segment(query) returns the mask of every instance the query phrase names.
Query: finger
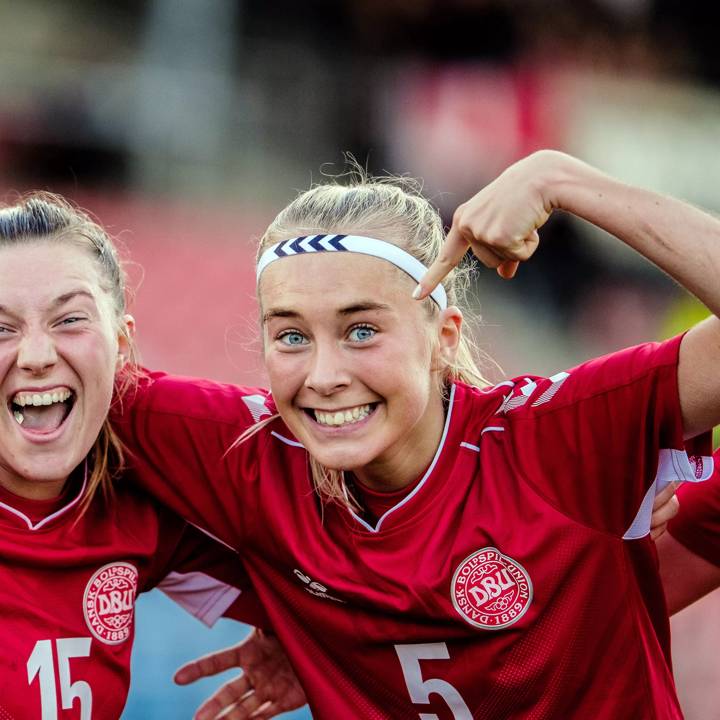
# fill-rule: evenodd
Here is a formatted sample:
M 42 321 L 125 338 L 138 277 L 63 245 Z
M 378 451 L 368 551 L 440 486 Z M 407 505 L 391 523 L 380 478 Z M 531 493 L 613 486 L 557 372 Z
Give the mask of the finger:
M 679 502 L 676 496 L 672 496 L 668 502 L 653 512 L 651 520 L 651 529 L 665 524 L 678 514 L 679 508 Z
M 507 280 L 512 279 L 515 275 L 519 266 L 519 261 L 505 261 L 497 267 L 497 272 L 500 277 Z
M 668 526 L 667 522 L 663 524 L 651 529 L 650 536 L 653 541 L 657 540 L 660 537 L 666 532 Z
M 653 504 L 653 511 L 657 510 L 671 500 L 671 499 L 675 494 L 677 487 L 677 483 L 673 482 L 667 485 L 661 492 L 656 495 Z
M 200 678 L 216 674 L 236 666 L 237 664 L 237 655 L 235 647 L 212 653 L 192 661 L 180 667 L 176 672 L 174 676 L 174 680 L 177 684 L 184 685 L 195 681 Z
M 222 715 L 222 720 L 245 720 L 249 718 L 255 718 L 258 711 L 268 703 L 258 699 L 256 694 L 252 692 L 241 701 L 237 703 L 228 711 Z
M 421 279 L 413 295 L 414 298 L 420 300 L 428 296 L 435 288 L 460 262 L 469 248 L 469 244 L 454 224 L 448 233 L 439 256 L 432 264 Z
M 282 703 L 270 702 L 269 701 L 265 703 L 251 716 L 252 720 L 269 720 L 282 713 L 295 709 L 300 706 L 289 707 Z
M 500 254 L 486 246 L 476 245 L 472 247 L 472 251 L 476 258 L 486 267 L 491 269 L 495 269 L 499 267 L 508 260 L 500 255 Z
M 252 687 L 247 676 L 243 675 L 220 687 L 214 694 L 199 706 L 194 716 L 194 720 L 212 720 L 222 712 L 240 702 L 245 700 L 252 692 Z

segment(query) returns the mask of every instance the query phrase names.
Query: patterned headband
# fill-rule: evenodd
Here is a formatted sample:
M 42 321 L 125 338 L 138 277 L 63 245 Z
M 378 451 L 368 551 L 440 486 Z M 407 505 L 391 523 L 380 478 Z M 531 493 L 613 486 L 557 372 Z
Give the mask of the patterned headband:
M 256 276 L 258 281 L 262 273 L 269 264 L 282 258 L 300 254 L 330 252 L 353 252 L 373 256 L 390 262 L 402 270 L 418 283 L 427 271 L 427 267 L 415 257 L 394 244 L 374 238 L 352 235 L 341 235 L 323 234 L 293 238 L 274 244 L 262 253 L 257 266 Z M 442 311 L 447 308 L 447 296 L 443 285 L 439 284 L 430 295 Z

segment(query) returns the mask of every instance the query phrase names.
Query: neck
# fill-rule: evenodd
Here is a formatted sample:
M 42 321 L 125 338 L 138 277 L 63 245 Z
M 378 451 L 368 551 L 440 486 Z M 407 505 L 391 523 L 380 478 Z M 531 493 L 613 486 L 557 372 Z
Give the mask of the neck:
M 445 410 L 442 397 L 438 395 L 431 403 L 422 421 L 412 428 L 403 443 L 386 456 L 382 456 L 362 468 L 354 469 L 353 473 L 358 481 L 372 489 L 384 492 L 397 491 L 413 483 L 422 473 L 426 471 L 437 451 L 443 434 L 445 422 Z
M 0 485 L 6 490 L 20 497 L 31 500 L 50 500 L 60 496 L 67 482 L 68 478 L 64 478 L 55 480 L 40 481 L 10 476 L 5 473 L 0 473 Z

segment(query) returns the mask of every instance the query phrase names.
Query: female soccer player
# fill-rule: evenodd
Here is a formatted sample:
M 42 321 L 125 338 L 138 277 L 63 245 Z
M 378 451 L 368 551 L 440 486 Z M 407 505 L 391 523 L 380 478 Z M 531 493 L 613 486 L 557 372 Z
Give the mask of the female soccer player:
M 248 584 L 236 555 L 185 524 L 126 483 L 111 484 L 111 475 L 121 467 L 122 449 L 106 418 L 114 391 L 123 396 L 115 377 L 131 356 L 130 318 L 125 316 L 123 276 L 115 249 L 98 224 L 55 196 L 35 195 L 0 211 L 0 384 L 5 412 L 0 420 L 0 717 L 4 720 L 51 720 L 70 716 L 84 720 L 118 720 L 128 694 L 135 594 L 157 586 L 208 625 L 223 614 L 263 624 L 260 608 L 239 589 Z M 245 654 L 252 670 L 265 679 L 265 667 Z
M 621 184 L 567 155 L 543 151 L 516 164 L 458 210 L 444 251 L 441 223 L 425 200 L 387 184 L 317 187 L 303 194 L 276 217 L 261 242 L 257 272 L 265 357 L 272 393 L 156 374 L 144 379 L 114 426 L 135 453 L 140 483 L 179 513 L 242 552 L 249 575 L 306 690 L 315 718 L 609 718 L 680 718 L 670 670 L 666 610 L 648 534 L 650 511 L 657 489 L 672 481 L 701 479 L 712 465 L 706 457 L 700 479 L 684 451 L 684 440 L 705 432 L 720 419 L 720 322 L 715 318 L 670 341 L 631 348 L 544 378 L 527 376 L 486 388 L 464 343 L 455 264 L 468 245 L 482 261 L 509 278 L 538 245 L 537 230 L 555 208 L 565 209 L 611 232 L 678 280 L 718 313 L 720 296 L 714 273 L 720 265 L 720 222 L 682 203 Z M 410 296 L 420 280 L 419 303 Z

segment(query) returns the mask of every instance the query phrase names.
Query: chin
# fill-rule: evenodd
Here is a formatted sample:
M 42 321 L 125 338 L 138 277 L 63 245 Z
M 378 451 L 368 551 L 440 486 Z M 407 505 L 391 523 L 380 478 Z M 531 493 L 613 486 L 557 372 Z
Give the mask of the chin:
M 330 470 L 345 471 L 353 471 L 363 467 L 370 463 L 373 458 L 366 452 L 361 453 L 349 452 L 328 453 L 326 448 L 320 448 L 318 452 L 314 452 L 312 448 L 307 448 L 311 456 L 318 462 L 326 468 Z

